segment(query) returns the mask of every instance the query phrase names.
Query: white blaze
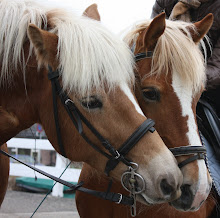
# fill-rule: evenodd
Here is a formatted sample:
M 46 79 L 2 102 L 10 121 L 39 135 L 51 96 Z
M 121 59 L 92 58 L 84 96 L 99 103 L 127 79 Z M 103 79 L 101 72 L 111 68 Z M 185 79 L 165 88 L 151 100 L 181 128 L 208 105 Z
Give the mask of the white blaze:
M 196 146 L 202 146 L 197 130 L 197 126 L 192 108 L 192 99 L 193 95 L 192 90 L 192 84 L 183 84 L 180 77 L 179 77 L 178 73 L 173 73 L 172 82 L 172 86 L 180 102 L 180 103 L 182 110 L 182 116 L 184 117 L 188 117 L 187 122 L 188 131 L 187 134 L 189 145 Z M 198 164 L 199 172 L 199 180 L 197 188 L 197 191 L 192 207 L 198 208 L 200 205 L 201 201 L 206 199 L 207 195 L 206 190 L 208 186 L 208 180 L 207 171 L 204 160 L 198 160 L 197 162 Z
M 131 91 L 127 84 L 123 83 L 120 85 L 120 87 L 121 89 L 130 100 L 133 104 L 138 113 L 144 116 L 145 118 L 145 116 L 142 111 L 140 107 L 134 97 L 134 96 Z

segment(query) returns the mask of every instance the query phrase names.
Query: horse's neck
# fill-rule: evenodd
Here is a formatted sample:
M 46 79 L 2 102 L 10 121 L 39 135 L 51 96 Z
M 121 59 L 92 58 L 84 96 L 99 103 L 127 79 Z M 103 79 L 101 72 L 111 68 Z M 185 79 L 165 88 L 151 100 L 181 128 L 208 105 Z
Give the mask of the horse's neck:
M 5 142 L 17 134 L 24 129 L 28 128 L 36 122 L 39 122 L 38 112 L 36 106 L 39 96 L 42 91 L 40 82 L 36 80 L 37 73 L 36 62 L 36 58 L 32 57 L 29 61 L 25 70 L 25 78 L 23 71 L 19 65 L 17 68 L 17 72 L 13 72 L 13 79 L 10 85 L 6 84 L 0 86 L 0 144 Z M 26 58 L 29 48 L 29 43 L 26 43 L 24 47 L 25 53 Z M 1 69 L 2 62 L 0 63 L 0 71 Z M 37 89 L 39 89 L 39 94 L 37 90 Z
M 34 123 L 38 121 L 37 120 L 36 112 L 32 106 L 30 96 L 26 95 L 26 91 L 24 88 L 24 83 L 22 84 L 17 83 L 19 82 L 15 82 L 11 88 L 0 88 L 0 136 L 1 134 L 0 140 L 0 144 L 1 144 L 5 142 L 12 137 L 19 133 L 20 131 L 29 127 Z
M 46 68 L 37 69 L 37 62 L 34 53 L 28 60 L 25 71 L 25 78 L 22 69 L 14 73 L 14 77 L 12 85 L 9 87 L 0 87 L 0 144 L 2 144 L 23 130 L 30 127 L 32 125 L 37 122 L 42 124 L 48 138 L 55 149 L 59 152 L 59 146 L 57 141 L 53 110 L 52 93 L 50 81 L 48 79 L 47 74 L 48 72 Z M 85 154 L 80 156 L 80 152 L 84 154 L 83 148 L 85 143 L 76 130 L 76 129 L 67 114 L 64 108 L 61 104 L 60 100 L 57 100 L 60 126 L 60 127 L 64 145 L 65 151 L 70 159 L 77 161 L 84 161 Z M 24 45 L 25 57 L 26 57 L 29 50 L 29 45 L 28 43 Z M 1 62 L 0 64 L 0 71 L 1 69 Z

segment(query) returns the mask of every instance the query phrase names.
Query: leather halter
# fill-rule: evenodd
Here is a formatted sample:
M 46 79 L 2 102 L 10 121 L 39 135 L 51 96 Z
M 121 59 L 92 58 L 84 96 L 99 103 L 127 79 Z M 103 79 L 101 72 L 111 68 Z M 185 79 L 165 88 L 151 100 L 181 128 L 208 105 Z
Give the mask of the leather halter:
M 202 144 L 202 146 L 182 146 L 178 147 L 170 148 L 169 149 L 173 154 L 175 157 L 177 156 L 190 155 L 194 155 L 186 159 L 178 164 L 179 168 L 181 168 L 190 163 L 196 160 L 201 159 L 205 159 L 206 149 L 204 145 L 203 141 L 201 138 Z M 148 52 L 139 53 L 135 54 L 135 62 L 137 62 L 146 58 L 152 58 L 153 56 L 153 51 L 146 51 Z M 131 49 L 134 54 L 135 47 L 135 44 L 134 44 Z
M 130 166 L 132 161 L 127 159 L 125 156 L 138 142 L 149 130 L 152 134 L 155 130 L 154 126 L 155 122 L 151 119 L 146 119 L 135 131 L 121 146 L 118 150 L 115 149 L 95 128 L 82 114 L 78 109 L 74 103 L 68 96 L 65 91 L 61 88 L 59 80 L 59 71 L 52 71 L 52 69 L 49 65 L 49 70 L 48 77 L 51 82 L 52 86 L 53 102 L 54 116 L 59 147 L 62 155 L 66 158 L 65 150 L 62 141 L 62 137 L 60 132 L 60 128 L 58 115 L 57 102 L 57 95 L 58 95 L 62 103 L 73 123 L 76 128 L 81 136 L 85 139 L 85 141 L 97 151 L 109 159 L 107 162 L 105 169 L 105 173 L 109 176 L 109 172 L 117 166 L 120 161 L 124 163 L 125 165 Z M 109 153 L 107 153 L 95 144 L 87 137 L 83 131 L 82 123 L 84 123 L 90 130 L 96 138 L 100 141 L 102 145 Z

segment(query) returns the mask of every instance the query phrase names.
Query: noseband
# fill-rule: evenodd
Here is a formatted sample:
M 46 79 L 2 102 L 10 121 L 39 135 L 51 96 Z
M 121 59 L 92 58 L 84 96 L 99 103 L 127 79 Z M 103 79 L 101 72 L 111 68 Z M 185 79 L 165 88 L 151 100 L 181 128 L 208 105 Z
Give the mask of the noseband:
M 200 137 L 202 142 L 202 146 L 182 146 L 178 147 L 170 148 L 169 149 L 173 154 L 175 157 L 179 156 L 190 155 L 194 155 L 186 159 L 178 164 L 179 168 L 181 168 L 190 163 L 196 160 L 201 159 L 205 159 L 206 149 L 205 147 L 202 139 L 200 135 Z M 146 51 L 148 52 L 139 53 L 135 55 L 135 62 L 148 58 L 152 58 L 153 56 L 153 51 Z M 132 47 L 132 50 L 134 54 L 134 47 Z

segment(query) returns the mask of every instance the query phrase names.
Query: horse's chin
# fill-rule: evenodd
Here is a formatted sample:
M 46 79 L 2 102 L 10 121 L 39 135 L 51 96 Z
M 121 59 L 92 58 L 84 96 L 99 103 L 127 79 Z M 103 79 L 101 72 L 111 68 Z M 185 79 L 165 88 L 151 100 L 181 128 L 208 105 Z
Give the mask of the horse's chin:
M 149 199 L 143 196 L 142 192 L 141 194 L 138 194 L 136 198 L 138 202 L 139 202 L 145 205 L 149 206 L 153 204 L 153 202 L 151 199 L 149 202 Z
M 147 196 L 145 193 L 140 193 L 142 194 L 138 194 L 136 199 L 138 199 L 136 200 L 143 204 L 149 206 L 156 204 L 159 204 L 167 202 L 163 199 L 161 199 L 153 200 L 148 197 Z
M 187 206 L 182 204 L 177 200 L 172 202 L 168 203 L 171 204 L 169 205 L 175 208 L 176 210 L 186 212 L 194 212 L 198 210 L 199 210 L 200 207 L 196 208 L 195 207 Z

